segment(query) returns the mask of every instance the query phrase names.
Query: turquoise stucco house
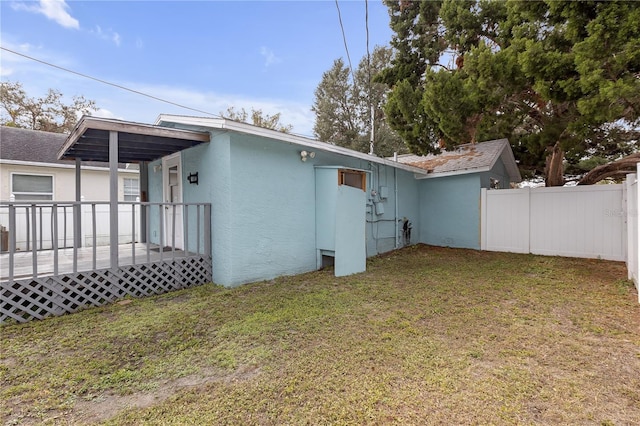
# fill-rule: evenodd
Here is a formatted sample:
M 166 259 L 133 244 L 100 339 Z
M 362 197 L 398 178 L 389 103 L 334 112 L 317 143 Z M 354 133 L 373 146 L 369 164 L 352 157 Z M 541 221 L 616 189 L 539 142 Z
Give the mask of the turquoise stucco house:
M 405 240 L 402 232 L 405 222 L 418 223 L 420 214 L 419 190 L 420 182 L 414 177 L 427 174 L 423 169 L 306 138 L 223 119 L 161 115 L 155 125 L 164 127 L 209 132 L 211 142 L 198 145 L 175 154 L 182 202 L 211 202 L 211 213 L 213 281 L 217 283 L 231 286 L 253 281 L 314 270 L 332 263 L 338 276 L 364 271 L 366 258 L 421 240 L 415 227 L 410 240 Z M 170 201 L 166 196 L 164 172 L 173 159 L 163 158 L 148 164 L 149 200 Z M 198 175 L 198 184 L 189 183 L 188 176 Z
M 224 119 L 161 114 L 154 125 L 91 117 L 82 118 L 59 153 L 60 157 L 82 161 L 108 161 L 114 170 L 119 161 L 140 163 L 141 241 L 157 246 L 146 250 L 171 251 L 170 267 L 191 268 L 184 260 L 179 266 L 173 258 L 177 249 L 189 257 L 193 254 L 215 283 L 230 286 L 310 271 L 332 264 L 338 277 L 360 272 L 366 269 L 366 258 L 410 244 L 420 243 L 480 249 L 480 188 L 504 188 L 520 178 L 512 152 L 506 139 L 464 146 L 437 156 L 383 158 L 354 151 L 328 143 Z M 118 218 L 111 213 L 112 240 L 111 265 L 118 265 Z M 153 280 L 164 280 L 163 267 L 152 265 Z M 177 283 L 186 272 L 180 269 L 168 274 Z M 112 179 L 110 193 L 117 193 L 117 182 Z M 111 197 L 112 211 L 117 209 L 117 199 Z M 159 265 L 167 262 L 161 255 Z
M 223 119 L 161 115 L 154 125 L 94 117 L 82 117 L 58 152 L 58 159 L 75 161 L 75 201 L 8 203 L 8 255 L 3 258 L 1 282 L 7 282 L 11 302 L 0 314 L 0 323 L 9 318 L 21 321 L 72 312 L 87 306 L 99 306 L 126 296 L 139 297 L 210 282 L 230 286 L 311 271 L 331 265 L 337 277 L 366 271 L 366 258 L 415 243 L 480 249 L 480 205 L 482 188 L 505 188 L 521 178 L 506 139 L 464 146 L 437 156 L 380 158 L 311 139 Z M 91 161 L 109 163 L 109 184 L 93 189 L 109 196 L 107 201 L 82 201 L 82 163 Z M 118 163 L 139 163 L 139 201 L 118 201 Z M 32 248 L 23 254 L 16 249 L 16 231 L 27 215 L 30 219 Z M 97 225 L 108 225 L 108 246 L 98 249 L 96 234 Z M 36 244 L 50 234 L 53 250 L 42 254 Z M 66 242 L 67 230 L 72 231 L 73 247 L 58 247 L 61 234 Z M 80 236 L 88 228 L 94 237 L 87 246 Z M 132 230 L 124 244 L 120 239 L 125 228 Z
M 507 139 L 500 139 L 480 143 L 460 145 L 455 150 L 445 151 L 438 155 L 421 156 L 411 155 L 403 155 L 398 157 L 399 162 L 426 170 L 428 174 L 415 176 L 419 180 L 420 214 L 419 230 L 421 242 L 432 245 L 465 248 L 480 249 L 480 188 L 493 189 L 510 189 L 512 183 L 517 183 L 522 180 L 509 143 Z
M 404 246 L 420 242 L 435 245 L 480 249 L 480 188 L 507 188 L 521 179 L 507 139 L 463 146 L 454 151 L 428 157 L 402 156 L 395 161 L 354 151 L 323 142 L 222 119 L 161 115 L 155 124 L 162 127 L 210 132 L 212 141 L 176 153 L 179 158 L 183 202 L 212 202 L 212 257 L 214 282 L 231 286 L 253 281 L 314 270 L 328 264 L 335 264 L 336 276 L 364 271 L 366 258 Z M 162 167 L 164 159 L 149 164 L 149 200 L 162 198 L 162 174 L 152 171 Z M 189 184 L 188 176 L 198 173 L 198 184 Z

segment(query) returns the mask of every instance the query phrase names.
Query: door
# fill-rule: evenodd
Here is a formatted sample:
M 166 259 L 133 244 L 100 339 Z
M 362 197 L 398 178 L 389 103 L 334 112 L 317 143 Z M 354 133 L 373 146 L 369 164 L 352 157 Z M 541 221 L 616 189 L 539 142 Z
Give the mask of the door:
M 164 202 L 168 203 L 182 203 L 182 182 L 181 159 L 180 153 L 165 157 L 162 161 Z M 175 249 L 183 249 L 183 205 L 171 206 L 165 206 L 164 222 L 164 245 L 169 247 L 174 246 L 173 242 L 175 241 Z

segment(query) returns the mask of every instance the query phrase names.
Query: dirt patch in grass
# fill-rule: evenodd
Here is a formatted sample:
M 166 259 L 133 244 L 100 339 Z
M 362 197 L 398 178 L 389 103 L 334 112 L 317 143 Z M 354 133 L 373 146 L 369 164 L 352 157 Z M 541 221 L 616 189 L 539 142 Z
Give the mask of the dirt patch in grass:
M 634 286 L 627 279 L 623 263 L 415 246 L 368 260 L 366 273 L 336 279 L 329 270 L 226 289 L 209 285 L 52 319 L 0 328 L 0 422 L 12 424 L 308 424 L 640 424 L 640 308 Z
M 77 401 L 73 409 L 73 417 L 67 420 L 73 423 L 86 424 L 98 422 L 106 420 L 125 410 L 146 408 L 158 404 L 180 392 L 199 387 L 214 382 L 220 382 L 231 383 L 251 379 L 259 374 L 259 368 L 251 366 L 242 366 L 231 373 L 210 369 L 205 369 L 195 374 L 155 384 L 155 390 L 145 392 L 139 391 L 128 395 L 104 394 L 89 400 L 85 399 Z

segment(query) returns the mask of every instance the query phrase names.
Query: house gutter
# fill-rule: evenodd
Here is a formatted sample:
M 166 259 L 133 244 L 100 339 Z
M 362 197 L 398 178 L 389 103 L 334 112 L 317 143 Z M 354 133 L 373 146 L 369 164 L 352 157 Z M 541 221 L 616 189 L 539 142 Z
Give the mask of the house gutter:
M 312 149 L 338 154 L 404 170 L 413 173 L 417 176 L 427 176 L 427 171 L 420 168 L 384 158 L 371 155 L 335 145 L 329 142 L 323 142 L 297 135 L 259 127 L 226 119 L 206 118 L 201 117 L 179 116 L 167 114 L 161 114 L 157 119 L 155 123 L 156 126 L 176 125 L 193 126 L 201 130 L 209 129 L 226 130 L 266 138 L 278 141 L 297 145 Z

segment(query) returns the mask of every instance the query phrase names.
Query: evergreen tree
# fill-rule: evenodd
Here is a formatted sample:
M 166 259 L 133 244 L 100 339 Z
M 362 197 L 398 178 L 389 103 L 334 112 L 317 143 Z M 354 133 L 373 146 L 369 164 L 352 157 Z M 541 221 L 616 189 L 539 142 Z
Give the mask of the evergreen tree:
M 388 89 L 385 84 L 375 81 L 375 77 L 379 72 L 390 64 L 392 52 L 390 48 L 376 47 L 371 55 L 370 62 L 367 57 L 363 57 L 354 73 L 353 82 L 350 78 L 350 72 L 341 59 L 337 59 L 330 70 L 324 73 L 322 79 L 315 92 L 315 100 L 312 109 L 316 115 L 314 134 L 318 139 L 362 152 L 370 152 L 371 116 L 371 106 L 374 113 L 374 154 L 381 156 L 391 156 L 395 152 L 402 153 L 409 152 L 400 136 L 388 126 L 383 108 L 387 98 Z
M 380 74 L 379 79 L 392 88 L 385 110 L 390 124 L 405 140 L 414 153 L 438 152 L 441 147 L 502 137 L 509 138 L 524 175 L 544 175 L 548 186 L 563 185 L 565 165 L 569 171 L 577 171 L 586 158 L 595 156 L 607 161 L 634 151 L 638 143 L 640 77 L 640 2 L 589 2 L 452 0 L 421 2 L 384 0 L 390 14 L 395 55 L 391 66 Z

